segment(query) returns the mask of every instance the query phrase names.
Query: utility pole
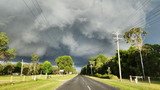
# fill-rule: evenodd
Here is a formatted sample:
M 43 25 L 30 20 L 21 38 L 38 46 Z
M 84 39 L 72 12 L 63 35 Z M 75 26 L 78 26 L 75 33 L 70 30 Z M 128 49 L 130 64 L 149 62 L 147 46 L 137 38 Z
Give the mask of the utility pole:
M 22 58 L 21 67 L 21 77 L 23 73 L 23 60 Z
M 91 69 L 91 75 L 93 75 L 92 66 L 93 68 L 92 64 L 90 65 Z
M 86 67 L 86 76 L 87 74 L 87 65 Z
M 116 38 L 114 38 L 116 41 L 117 47 L 118 59 L 119 69 L 119 73 L 120 81 L 122 81 L 121 66 L 120 59 L 119 46 L 119 40 L 122 38 L 119 38 L 119 34 L 120 36 L 119 32 L 115 32 L 114 35 L 116 35 Z

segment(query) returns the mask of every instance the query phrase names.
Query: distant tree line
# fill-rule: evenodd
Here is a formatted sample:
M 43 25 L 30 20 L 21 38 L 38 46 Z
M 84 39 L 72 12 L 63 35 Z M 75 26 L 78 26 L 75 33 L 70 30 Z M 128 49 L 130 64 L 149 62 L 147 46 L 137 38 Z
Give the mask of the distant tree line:
M 23 75 L 31 75 L 46 74 L 59 74 L 59 72 L 60 68 L 58 66 L 54 66 L 50 63 L 52 62 L 46 61 L 42 62 L 44 63 L 38 63 L 36 66 L 36 70 L 33 69 L 34 67 L 32 63 L 25 63 L 23 66 Z M 21 71 L 21 69 L 22 63 L 20 62 L 18 62 L 15 64 L 9 62 L 7 63 L 0 64 L 0 75 L 14 75 L 12 74 L 20 75 Z M 73 70 L 63 70 L 65 71 L 64 74 L 68 74 L 68 72 L 77 73 L 75 68 L 71 69 Z

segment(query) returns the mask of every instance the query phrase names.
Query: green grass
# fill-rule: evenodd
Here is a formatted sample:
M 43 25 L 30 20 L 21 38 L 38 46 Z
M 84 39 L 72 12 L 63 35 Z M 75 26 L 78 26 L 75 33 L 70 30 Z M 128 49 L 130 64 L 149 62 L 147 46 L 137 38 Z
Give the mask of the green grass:
M 32 80 L 32 77 L 31 76 L 27 76 L 26 79 L 27 81 L 24 82 L 21 76 L 15 76 L 14 75 L 13 80 L 15 83 L 12 85 L 9 81 L 8 84 L 1 83 L 0 90 L 55 90 L 55 89 L 66 81 L 76 76 L 77 75 L 52 75 L 52 78 L 49 79 L 45 79 L 45 76 L 39 76 L 39 79 L 36 81 Z M 0 80 L 6 80 L 10 79 L 10 76 L 0 76 Z M 15 82 L 14 80 L 15 78 L 16 80 Z
M 138 82 L 137 84 L 134 82 L 130 82 L 129 80 L 125 79 L 121 82 L 118 80 L 105 79 L 94 77 L 89 77 L 91 78 L 101 82 L 112 86 L 120 89 L 121 90 L 160 90 L 160 81 L 150 81 L 153 83 L 149 84 L 148 82 Z

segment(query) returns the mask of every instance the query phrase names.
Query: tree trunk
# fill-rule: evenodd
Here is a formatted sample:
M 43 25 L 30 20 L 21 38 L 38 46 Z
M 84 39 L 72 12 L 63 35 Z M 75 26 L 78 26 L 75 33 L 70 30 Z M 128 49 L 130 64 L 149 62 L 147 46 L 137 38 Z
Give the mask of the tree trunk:
M 46 73 L 46 79 L 48 79 L 48 73 Z
M 145 78 L 144 66 L 143 61 L 142 54 L 141 50 L 139 50 L 141 62 L 142 71 L 143 75 L 143 78 Z

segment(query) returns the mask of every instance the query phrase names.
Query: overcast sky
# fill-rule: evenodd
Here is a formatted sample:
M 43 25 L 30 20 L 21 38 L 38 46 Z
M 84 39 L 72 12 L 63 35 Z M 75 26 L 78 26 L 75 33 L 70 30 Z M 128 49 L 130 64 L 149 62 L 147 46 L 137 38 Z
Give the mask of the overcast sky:
M 112 33 L 118 31 L 121 35 L 132 27 L 135 26 L 141 27 L 148 32 L 148 34 L 145 39 L 145 43 L 160 44 L 160 29 L 159 31 L 160 22 L 157 20 L 160 19 L 160 4 L 160 0 L 0 0 L 0 31 L 6 32 L 10 39 L 10 44 L 8 45 L 12 48 L 16 48 L 18 56 L 26 57 L 31 56 L 32 53 L 36 53 L 43 57 L 42 59 L 48 59 L 53 62 L 53 58 L 55 58 L 60 55 L 70 55 L 75 57 L 75 66 L 82 66 L 87 62 L 86 58 L 95 55 L 103 53 L 104 54 L 110 56 L 115 54 L 116 48 L 115 42 L 114 42 Z M 120 48 L 123 49 L 127 49 L 129 46 L 121 39 Z

